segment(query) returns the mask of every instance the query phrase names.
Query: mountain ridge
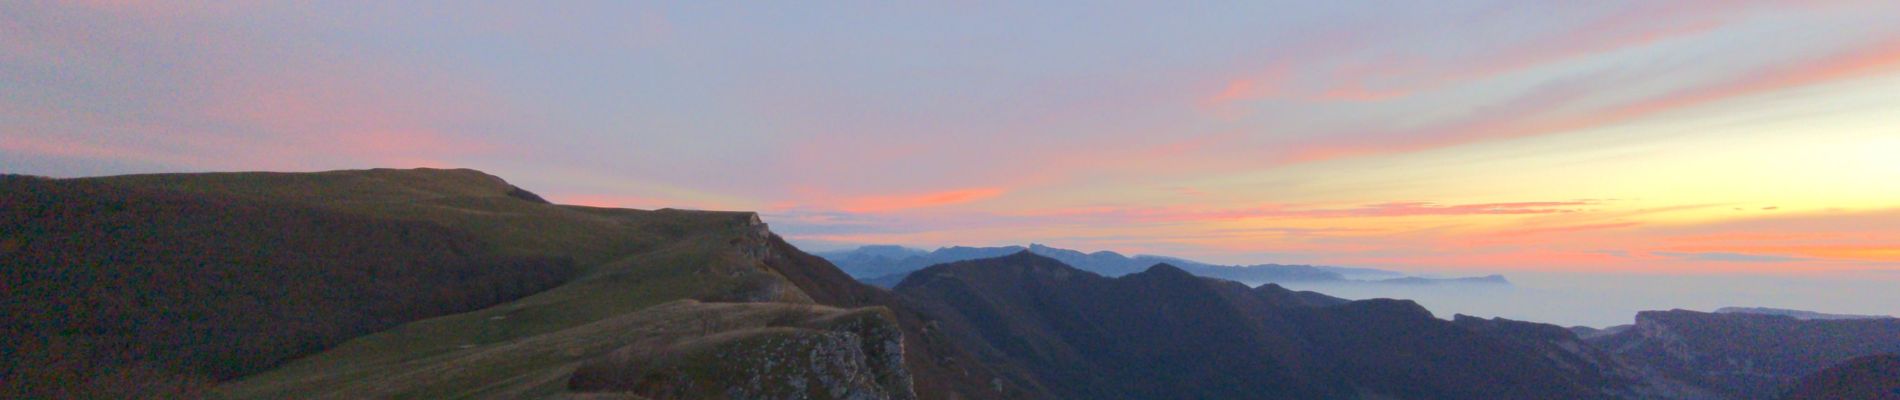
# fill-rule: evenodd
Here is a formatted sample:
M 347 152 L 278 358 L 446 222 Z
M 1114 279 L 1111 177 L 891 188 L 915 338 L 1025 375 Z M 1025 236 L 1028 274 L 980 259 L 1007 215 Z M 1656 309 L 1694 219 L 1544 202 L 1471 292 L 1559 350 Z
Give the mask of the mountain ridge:
M 557 257 L 571 260 L 576 271 L 563 282 L 477 310 L 400 318 L 392 328 L 345 332 L 341 344 L 330 342 L 275 368 L 231 378 L 191 379 L 172 390 L 158 386 L 150 374 L 116 375 L 79 371 L 75 378 L 40 380 L 81 384 L 49 388 L 0 385 L 0 393 L 119 397 L 306 398 L 422 397 L 563 398 L 580 395 L 662 395 L 669 385 L 600 386 L 587 382 L 643 382 L 676 371 L 699 370 L 703 365 L 688 364 L 650 376 L 569 378 L 579 365 L 595 365 L 623 353 L 642 366 L 679 352 L 622 352 L 630 346 L 679 346 L 726 334 L 755 339 L 722 342 L 706 351 L 759 354 L 757 345 L 789 345 L 830 355 L 775 370 L 726 370 L 716 379 L 790 379 L 794 373 L 834 396 L 874 392 L 881 398 L 1032 397 L 1035 389 L 994 382 L 997 372 L 948 347 L 933 346 L 923 328 L 929 323 L 898 300 L 847 278 L 828 263 L 790 248 L 753 213 L 679 210 L 633 210 L 549 204 L 493 175 L 466 169 L 375 169 L 295 173 L 147 174 L 43 181 L 109 189 L 102 199 L 126 198 L 124 193 L 150 192 L 183 197 L 192 213 L 229 209 L 207 198 L 260 205 L 270 210 L 295 209 L 385 224 L 416 224 L 465 236 L 506 257 Z M 279 228 L 282 218 L 251 217 L 241 222 L 155 236 L 167 240 L 254 225 L 273 232 L 317 234 L 324 231 Z M 908 354 L 899 367 L 879 360 L 874 346 L 858 350 L 845 343 L 885 346 L 893 341 L 865 336 L 878 331 L 900 332 Z M 7 208 L 52 229 L 75 219 L 51 217 L 46 208 Z M 828 320 L 827 315 L 880 315 L 849 327 L 795 322 Z M 10 356 L 4 372 L 46 373 L 60 369 L 18 367 L 14 362 L 36 362 Z M 9 291 L 7 297 L 36 293 L 43 298 L 59 298 L 79 287 L 63 286 L 53 293 Z M 344 321 L 335 317 L 303 320 L 321 330 Z M 381 244 L 391 250 L 408 248 L 412 243 L 394 239 Z M 39 346 L 55 356 L 34 359 L 59 359 L 73 351 Z M 134 231 L 146 231 L 144 214 L 135 214 Z M 316 236 L 288 236 L 291 244 L 314 240 Z M 237 252 L 221 250 L 195 253 L 218 257 Z M 49 242 L 29 237 L 23 249 Z M 248 244 L 239 251 L 268 247 Z M 341 238 L 376 236 L 348 233 Z M 452 284 L 440 290 L 466 290 Z M 307 259 L 301 252 L 285 259 Z
M 1176 257 L 1145 255 L 1126 256 L 1112 251 L 1084 252 L 1032 243 L 1028 246 L 972 247 L 964 246 L 948 246 L 929 251 L 892 245 L 870 245 L 852 249 L 816 253 L 837 265 L 848 274 L 866 283 L 886 288 L 893 287 L 911 272 L 933 265 L 958 261 L 1002 256 L 1024 251 L 1053 258 L 1080 269 L 1112 277 L 1138 272 L 1157 264 L 1168 264 L 1197 275 L 1253 283 L 1391 284 L 1398 285 L 1472 284 L 1477 285 L 1510 285 L 1509 281 L 1501 275 L 1459 278 L 1429 278 L 1404 275 L 1396 272 L 1365 268 L 1269 264 L 1226 266 L 1199 262 Z
M 1413 301 L 1384 299 L 1354 301 L 1292 292 L 1276 285 L 1246 286 L 1232 281 L 1196 276 L 1170 264 L 1157 264 L 1144 271 L 1112 278 L 1068 266 L 1057 260 L 1024 251 L 1006 256 L 941 264 L 918 271 L 897 285 L 893 291 L 924 304 L 930 312 L 945 316 L 944 330 L 963 332 L 961 343 L 996 362 L 1021 364 L 1060 398 L 1351 398 L 1361 396 L 1390 396 L 1405 398 L 1608 398 L 1604 391 L 1635 394 L 1638 383 L 1600 377 L 1573 376 L 1527 349 L 1438 318 Z M 1118 366 L 1145 365 L 1138 378 Z M 1518 384 L 1498 385 L 1499 376 L 1517 380 Z M 1575 341 L 1563 327 L 1545 326 Z

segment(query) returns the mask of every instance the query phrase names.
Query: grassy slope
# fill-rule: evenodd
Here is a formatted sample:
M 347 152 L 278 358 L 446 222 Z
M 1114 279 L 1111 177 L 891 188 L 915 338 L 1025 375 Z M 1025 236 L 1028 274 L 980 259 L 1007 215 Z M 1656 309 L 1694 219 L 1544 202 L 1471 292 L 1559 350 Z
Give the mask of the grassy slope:
M 262 371 L 292 358 L 412 320 L 479 309 L 544 290 L 571 280 L 576 268 L 560 258 L 501 256 L 490 245 L 460 231 L 425 222 L 381 219 L 279 203 L 76 181 L 0 177 L 0 263 L 0 359 L 0 397 L 127 397 L 168 392 L 184 395 L 208 383 Z
M 284 201 L 368 216 L 433 222 L 464 230 L 515 253 L 570 256 L 583 267 L 583 277 L 563 286 L 513 302 L 478 311 L 418 321 L 359 338 L 280 368 L 223 385 L 217 390 L 223 397 L 244 398 L 399 396 L 404 397 L 476 396 L 506 397 L 563 395 L 564 377 L 580 360 L 624 344 L 625 336 L 602 335 L 584 342 L 545 339 L 572 336 L 600 321 L 629 315 L 656 304 L 687 298 L 717 298 L 744 289 L 745 282 L 783 283 L 783 279 L 744 253 L 743 247 L 759 240 L 754 214 L 670 210 L 640 211 L 551 205 L 518 201 L 505 193 L 514 188 L 495 177 L 470 170 L 367 170 L 303 174 L 241 173 L 141 175 L 97 178 L 101 182 Z M 503 345 L 525 354 L 547 354 L 499 364 L 484 355 Z M 407 371 L 454 371 L 439 379 L 379 379 Z M 795 288 L 783 284 L 773 301 L 810 302 Z

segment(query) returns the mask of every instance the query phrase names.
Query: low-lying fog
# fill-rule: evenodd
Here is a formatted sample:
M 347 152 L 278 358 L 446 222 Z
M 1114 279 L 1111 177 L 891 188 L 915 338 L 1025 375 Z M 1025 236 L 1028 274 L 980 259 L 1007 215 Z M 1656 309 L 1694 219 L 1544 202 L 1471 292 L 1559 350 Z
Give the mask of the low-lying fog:
M 1281 284 L 1292 289 L 1315 291 L 1349 299 L 1400 298 L 1415 300 L 1439 317 L 1449 319 L 1455 313 L 1550 323 L 1567 326 L 1578 325 L 1601 327 L 1632 323 L 1636 312 L 1646 310 L 1688 309 L 1707 312 L 1725 306 L 1771 307 L 1843 314 L 1900 315 L 1900 271 L 1826 273 L 1807 276 L 1771 275 L 1666 275 L 1554 272 L 1514 272 L 1506 274 L 1511 286 L 1461 285 Z

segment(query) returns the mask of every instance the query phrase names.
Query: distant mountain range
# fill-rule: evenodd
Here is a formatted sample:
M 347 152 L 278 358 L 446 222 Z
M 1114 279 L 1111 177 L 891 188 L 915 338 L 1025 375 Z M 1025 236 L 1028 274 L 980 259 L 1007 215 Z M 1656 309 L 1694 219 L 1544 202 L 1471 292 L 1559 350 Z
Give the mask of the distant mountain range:
M 1786 316 L 1803 320 L 1848 320 L 1894 318 L 1893 316 L 1875 315 L 1831 314 L 1810 311 L 1757 307 L 1722 307 L 1713 312 L 1720 314 L 1742 314 L 1775 315 Z
M 1110 277 L 1120 276 L 1138 272 L 1157 264 L 1169 264 L 1195 275 L 1259 284 L 1264 283 L 1398 284 L 1405 285 L 1461 284 L 1510 285 L 1502 275 L 1459 278 L 1432 278 L 1408 276 L 1398 272 L 1377 269 L 1302 265 L 1265 264 L 1238 266 L 1220 265 L 1167 256 L 1143 255 L 1126 256 L 1112 251 L 1099 251 L 1090 253 L 1035 244 L 1026 246 L 970 247 L 960 246 L 944 247 L 931 251 L 891 245 L 870 245 L 848 250 L 814 253 L 827 259 L 851 276 L 867 283 L 882 287 L 893 287 L 911 272 L 933 265 L 961 261 L 1004 256 L 1024 251 L 1058 260 L 1079 269 Z
M 1574 399 L 1678 397 L 1699 390 L 1670 380 L 1657 381 L 1589 346 L 1558 326 L 1503 320 L 1440 320 L 1412 301 L 1384 299 L 1349 301 L 1311 292 L 1294 292 L 1272 284 L 1250 287 L 1235 282 L 1195 276 L 1176 266 L 1161 263 L 1138 273 L 1112 278 L 1073 268 L 1055 259 L 1021 250 L 1013 255 L 937 265 L 911 274 L 893 290 L 940 319 L 944 335 L 989 363 L 1023 371 L 1053 398 L 1240 398 L 1273 399 L 1373 398 L 1434 399 Z

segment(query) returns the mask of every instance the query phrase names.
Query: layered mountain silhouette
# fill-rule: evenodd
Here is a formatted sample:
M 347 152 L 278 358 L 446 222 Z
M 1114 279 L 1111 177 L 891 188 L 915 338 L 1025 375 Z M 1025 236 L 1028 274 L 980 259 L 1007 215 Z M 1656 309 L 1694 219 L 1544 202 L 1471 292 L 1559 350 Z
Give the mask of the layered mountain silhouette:
M 1060 398 L 1392 398 L 1449 399 L 1616 398 L 1664 391 L 1598 353 L 1584 352 L 1577 337 L 1556 326 L 1507 321 L 1445 322 L 1411 301 L 1385 299 L 1349 301 L 1310 292 L 1293 292 L 1272 284 L 1250 288 L 1235 282 L 1198 277 L 1168 263 L 1114 279 L 1070 267 L 1054 259 L 1024 251 L 1008 256 L 938 265 L 915 272 L 894 289 L 943 319 L 942 329 L 988 362 L 1020 365 Z M 1551 351 L 1566 355 L 1561 361 L 1552 358 Z
M 1462 316 L 1442 320 L 1410 300 L 1348 300 L 1270 283 L 1254 286 L 1208 276 L 1207 267 L 1264 274 L 1431 284 L 1372 271 L 1308 266 L 1222 267 L 1169 258 L 1076 252 L 1033 245 L 998 254 L 995 248 L 858 249 L 865 258 L 958 257 L 957 261 L 923 266 L 885 289 L 861 283 L 826 259 L 805 253 L 773 233 L 756 213 L 562 206 L 478 170 L 379 169 L 312 173 L 157 174 L 75 179 L 0 176 L 0 339 L 0 398 L 167 398 L 912 399 L 1172 398 L 1403 399 L 1748 399 L 1859 396 L 1891 369 L 1889 359 L 1867 357 L 1900 352 L 1900 319 L 1838 319 L 1785 310 L 1643 312 L 1631 326 L 1601 330 Z
M 1079 269 L 1110 277 L 1120 276 L 1142 271 L 1153 265 L 1165 263 L 1199 276 L 1257 283 L 1395 284 L 1408 285 L 1459 284 L 1509 285 L 1502 275 L 1449 279 L 1406 276 L 1397 272 L 1376 269 L 1322 266 L 1267 264 L 1236 266 L 1217 265 L 1173 257 L 1148 255 L 1127 256 L 1111 251 L 1101 251 L 1090 253 L 1035 244 L 1027 246 L 972 247 L 956 246 L 929 251 L 890 245 L 863 246 L 856 249 L 818 253 L 838 266 L 848 274 L 870 284 L 882 287 L 893 287 L 911 272 L 933 265 L 968 260 L 998 257 L 1024 251 L 1055 259 Z
M 225 173 L 139 175 L 59 180 L 18 176 L 0 178 L 0 287 L 0 398 L 559 398 L 577 395 L 646 398 L 794 398 L 817 392 L 829 398 L 995 398 L 1032 392 L 1006 384 L 992 368 L 924 333 L 925 322 L 893 295 L 859 284 L 823 261 L 780 241 L 753 213 L 614 209 L 556 205 L 491 175 L 471 170 L 377 170 L 308 173 Z M 766 358 L 781 360 L 771 370 L 746 367 Z

